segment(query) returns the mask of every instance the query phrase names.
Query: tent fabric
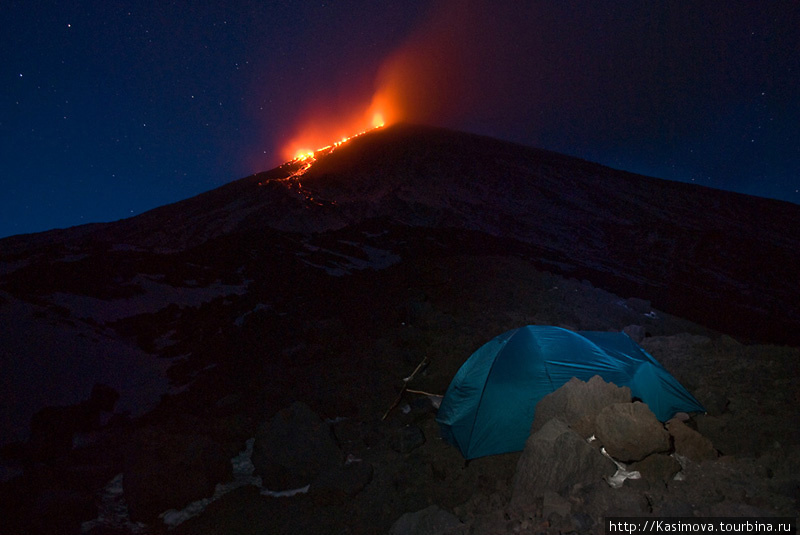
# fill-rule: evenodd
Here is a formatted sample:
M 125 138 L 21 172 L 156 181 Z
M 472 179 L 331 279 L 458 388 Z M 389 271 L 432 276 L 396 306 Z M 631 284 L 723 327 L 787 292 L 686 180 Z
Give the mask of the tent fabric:
M 651 356 L 622 332 L 571 331 L 560 327 L 529 325 L 499 335 L 475 351 L 456 373 L 442 401 L 436 418 L 444 439 L 458 448 L 466 459 L 522 450 L 533 422 L 535 406 L 546 395 L 554 391 L 574 377 L 587 381 L 596 374 L 608 382 L 630 388 L 633 397 L 644 401 L 660 421 L 666 421 L 679 412 L 706 412 L 701 404 Z

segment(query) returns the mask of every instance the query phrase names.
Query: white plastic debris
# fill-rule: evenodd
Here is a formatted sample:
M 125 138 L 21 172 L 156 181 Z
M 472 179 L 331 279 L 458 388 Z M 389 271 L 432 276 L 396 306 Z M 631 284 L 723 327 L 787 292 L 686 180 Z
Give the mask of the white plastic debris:
M 615 474 L 606 478 L 607 483 L 613 488 L 620 488 L 626 479 L 641 479 L 641 474 L 637 471 L 628 471 L 625 465 L 612 458 L 607 452 L 603 446 L 601 449 L 601 453 L 612 461 L 617 466 L 617 470 Z
M 273 491 L 266 489 L 262 490 L 261 493 L 263 495 L 267 495 L 273 497 L 290 497 L 294 496 L 298 494 L 303 494 L 308 492 L 310 488 L 310 484 L 300 488 L 281 491 Z

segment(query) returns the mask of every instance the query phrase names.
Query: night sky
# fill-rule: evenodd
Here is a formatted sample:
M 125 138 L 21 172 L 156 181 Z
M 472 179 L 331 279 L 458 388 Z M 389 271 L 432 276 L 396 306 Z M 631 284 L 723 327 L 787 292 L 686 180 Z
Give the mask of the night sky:
M 224 2 L 106 1 L 4 1 L 0 7 L 3 30 L 0 34 L 0 236 L 123 218 L 193 195 L 284 162 L 299 148 L 316 148 L 368 127 L 376 114 L 388 123 L 402 120 L 450 127 L 558 151 L 634 172 L 800 203 L 800 5 L 795 1 L 678 2 L 641 0 L 518 2 L 405 0 L 401 2 L 348 1 L 266 2 L 231 0 Z

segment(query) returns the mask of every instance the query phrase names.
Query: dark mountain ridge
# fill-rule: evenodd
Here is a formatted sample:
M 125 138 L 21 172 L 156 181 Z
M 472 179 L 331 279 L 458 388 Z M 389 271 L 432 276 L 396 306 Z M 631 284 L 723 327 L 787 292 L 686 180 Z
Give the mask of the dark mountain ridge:
M 792 204 L 627 173 L 571 157 L 478 136 L 434 128 L 401 124 L 362 135 L 322 156 L 302 176 L 292 176 L 301 166 L 296 161 L 231 183 L 198 196 L 117 222 L 0 240 L 0 259 L 22 258 L 37 244 L 121 243 L 150 250 L 183 250 L 225 235 L 266 228 L 303 234 L 335 230 L 376 218 L 410 226 L 465 229 L 526 243 L 540 266 L 573 277 L 584 278 L 620 294 L 647 298 L 663 309 L 744 339 L 800 344 L 800 287 L 797 283 L 800 252 L 800 207 Z

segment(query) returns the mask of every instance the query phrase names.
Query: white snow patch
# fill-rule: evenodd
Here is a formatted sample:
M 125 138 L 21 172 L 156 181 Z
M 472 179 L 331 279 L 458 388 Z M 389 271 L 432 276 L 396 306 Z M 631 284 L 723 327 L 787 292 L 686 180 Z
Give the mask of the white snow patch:
M 310 244 L 305 244 L 304 247 L 310 251 L 315 252 L 320 251 L 341 259 L 332 265 L 319 265 L 302 258 L 306 253 L 297 253 L 303 262 L 312 267 L 326 271 L 329 275 L 338 277 L 349 274 L 354 270 L 374 269 L 378 270 L 387 268 L 399 262 L 402 258 L 390 251 L 361 244 L 356 242 L 342 241 L 344 244 L 360 248 L 366 255 L 368 259 L 357 258 L 334 250 L 321 248 Z
M 139 274 L 130 282 L 141 287 L 145 293 L 126 298 L 110 300 L 59 292 L 52 295 L 50 299 L 54 304 L 68 308 L 75 317 L 86 319 L 90 318 L 100 323 L 111 322 L 140 314 L 156 312 L 172 304 L 183 306 L 198 306 L 221 296 L 245 294 L 247 285 L 226 285 L 218 283 L 205 287 L 176 287 L 159 282 L 150 276 Z
M 68 255 L 59 259 L 58 262 L 63 262 L 67 263 L 76 262 L 88 258 L 90 254 L 84 253 L 76 254 Z
M 247 312 L 236 318 L 234 324 L 238 327 L 242 327 L 246 319 L 250 314 L 264 310 L 269 310 L 272 308 L 269 304 L 258 303 L 253 309 Z
M 247 442 L 244 450 L 231 459 L 233 475 L 233 481 L 217 484 L 213 496 L 193 502 L 181 510 L 170 509 L 159 515 L 166 526 L 172 528 L 201 513 L 209 504 L 235 489 L 247 485 L 261 486 L 261 478 L 253 476 L 254 468 L 251 459 L 255 439 L 251 438 Z M 123 474 L 118 474 L 106 486 L 98 497 L 99 518 L 83 523 L 81 532 L 86 533 L 98 526 L 114 529 L 124 528 L 128 532 L 135 534 L 147 533 L 147 527 L 143 524 L 131 522 L 129 516 L 123 492 Z
M 95 383 L 102 383 L 110 386 L 121 394 L 115 410 L 137 416 L 154 407 L 169 387 L 165 373 L 170 361 L 157 358 L 121 340 L 111 331 L 54 314 L 46 308 L 20 300 L 4 292 L 0 292 L 4 302 L 0 304 L 0 369 L 3 387 L 0 391 L 0 444 L 28 439 L 30 417 L 43 407 L 71 405 L 87 399 Z
M 27 266 L 32 263 L 31 259 L 29 258 L 27 259 L 14 261 L 12 262 L 4 261 L 0 261 L 0 275 L 6 275 L 11 273 L 19 269 Z
M 81 527 L 81 533 L 87 533 L 96 528 L 120 529 L 135 535 L 147 533 L 147 525 L 140 523 L 132 522 L 129 517 L 127 505 L 124 499 L 123 490 L 123 474 L 121 473 L 111 479 L 98 496 L 98 515 L 96 519 L 84 522 Z
M 263 495 L 267 495 L 273 497 L 291 497 L 300 494 L 304 494 L 308 492 L 310 488 L 310 484 L 300 488 L 281 491 L 273 491 L 266 489 L 262 490 L 261 493 Z
M 233 481 L 217 484 L 213 496 L 193 502 L 180 511 L 172 509 L 164 512 L 160 516 L 166 525 L 172 528 L 201 513 L 212 503 L 232 491 L 243 486 L 252 485 L 261 489 L 261 494 L 273 497 L 289 497 L 308 492 L 310 484 L 300 488 L 280 491 L 273 491 L 262 487 L 262 478 L 254 475 L 255 468 L 252 462 L 252 456 L 255 438 L 247 439 L 245 449 L 236 456 L 231 459 L 233 474 Z
M 147 251 L 147 249 L 135 245 L 129 244 L 120 243 L 118 244 L 114 244 L 111 249 L 113 251 L 139 252 Z
M 154 346 L 157 352 L 160 352 L 165 349 L 177 343 L 177 340 L 172 338 L 178 333 L 175 329 L 173 329 L 156 338 L 153 342 Z

